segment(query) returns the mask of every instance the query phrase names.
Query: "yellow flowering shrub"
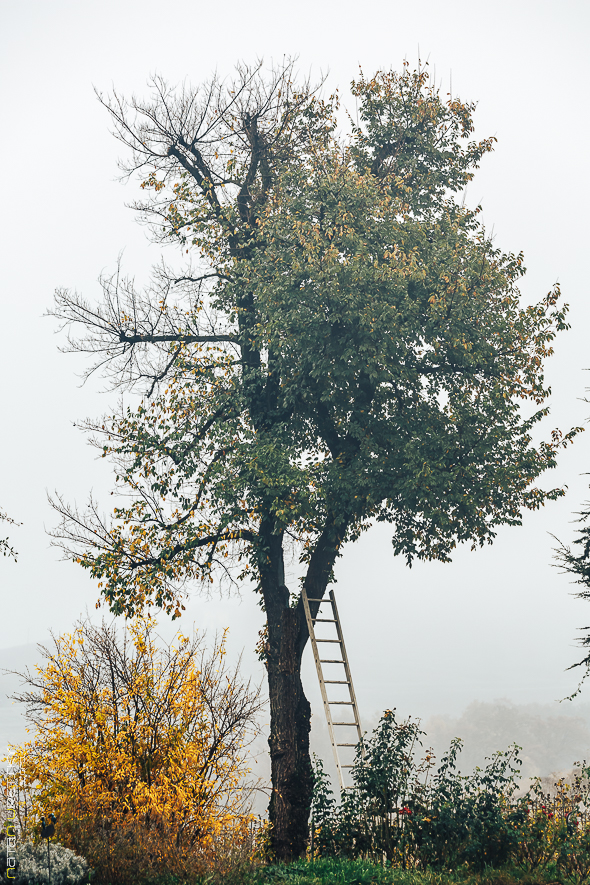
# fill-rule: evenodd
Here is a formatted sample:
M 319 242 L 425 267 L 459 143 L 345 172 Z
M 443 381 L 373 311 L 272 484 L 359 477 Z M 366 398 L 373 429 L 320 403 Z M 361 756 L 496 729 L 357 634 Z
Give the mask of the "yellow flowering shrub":
M 21 825 L 30 832 L 43 815 L 56 814 L 56 839 L 88 859 L 101 881 L 135 882 L 168 873 L 183 879 L 207 867 L 216 853 L 216 845 L 233 834 L 237 843 L 244 840 L 250 823 L 245 800 L 245 748 L 260 704 L 257 691 L 241 679 L 238 668 L 231 670 L 225 662 L 225 634 L 207 653 L 200 638 L 177 635 L 172 645 L 156 644 L 153 619 L 146 617 L 127 622 L 123 638 L 118 637 L 114 627 L 81 622 L 72 633 L 53 638 L 54 650 L 42 649 L 46 661 L 32 673 L 22 674 L 28 690 L 16 698 L 26 704 L 35 733 L 23 747 L 13 748 L 12 761 L 18 760 Z

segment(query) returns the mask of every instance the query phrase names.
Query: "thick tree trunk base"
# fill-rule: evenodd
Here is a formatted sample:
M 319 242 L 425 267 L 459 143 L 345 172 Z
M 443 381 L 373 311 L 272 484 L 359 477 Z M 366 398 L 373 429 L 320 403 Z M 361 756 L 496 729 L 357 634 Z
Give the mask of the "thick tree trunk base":
M 311 708 L 304 694 L 300 676 L 300 657 L 298 651 L 298 621 L 295 609 L 287 608 L 282 612 L 278 648 L 272 649 L 272 637 L 268 664 L 269 690 L 271 713 L 271 733 L 269 739 L 273 790 L 269 807 L 269 816 L 271 824 L 271 846 L 275 859 L 286 861 L 302 856 L 307 846 L 309 812 L 313 789 L 313 779 L 309 751 Z

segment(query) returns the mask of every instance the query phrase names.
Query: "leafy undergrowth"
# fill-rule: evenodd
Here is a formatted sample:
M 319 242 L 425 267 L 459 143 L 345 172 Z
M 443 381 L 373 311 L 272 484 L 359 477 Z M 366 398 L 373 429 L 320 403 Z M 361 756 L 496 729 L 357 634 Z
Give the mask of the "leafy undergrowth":
M 375 863 L 363 859 L 349 860 L 341 858 L 320 858 L 313 861 L 299 861 L 291 864 L 263 866 L 232 878 L 232 885 L 301 885 L 558 885 L 564 881 L 551 870 L 528 872 L 516 867 L 485 870 L 476 874 L 465 871 L 428 871 L 405 870 Z M 213 883 L 215 879 L 203 879 L 202 885 Z

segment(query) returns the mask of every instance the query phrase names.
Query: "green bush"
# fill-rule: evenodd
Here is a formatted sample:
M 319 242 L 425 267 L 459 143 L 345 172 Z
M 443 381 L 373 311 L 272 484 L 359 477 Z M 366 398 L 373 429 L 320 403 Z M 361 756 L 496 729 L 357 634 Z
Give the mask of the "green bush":
M 590 822 L 584 823 L 578 809 L 583 800 L 590 808 L 590 769 L 583 765 L 570 785 L 561 779 L 557 784 L 557 797 L 544 796 L 538 778 L 526 794 L 516 799 L 520 762 L 516 745 L 489 758 L 485 767 L 463 776 L 456 768 L 462 742 L 456 738 L 436 769 L 432 752 L 420 756 L 422 731 L 412 722 L 398 723 L 393 712 L 387 710 L 371 737 L 358 747 L 352 772 L 353 788 L 344 791 L 338 806 L 320 761 L 314 757 L 315 786 L 312 813 L 313 857 L 366 858 L 388 863 L 393 868 L 427 872 L 430 876 L 457 874 L 482 876 L 488 870 L 511 869 L 508 881 L 534 876 L 570 885 L 584 885 L 590 881 Z
M 589 804 L 589 769 L 583 765 L 570 785 L 561 779 L 556 783 L 557 796 L 553 799 L 542 793 L 538 778 L 522 802 L 527 804 L 527 812 L 516 826 L 516 845 L 512 854 L 512 860 L 529 873 L 545 872 L 563 883 L 581 885 L 590 879 L 590 823 L 581 819 L 579 812 L 580 803 Z
M 415 722 L 397 723 L 393 711 L 386 711 L 374 732 L 357 750 L 352 773 L 353 787 L 343 793 L 341 804 L 337 806 L 319 760 L 314 759 L 315 789 L 313 806 L 314 850 L 320 855 L 386 858 L 389 862 L 405 867 L 455 869 L 463 865 L 474 870 L 500 866 L 507 861 L 518 842 L 518 825 L 526 814 L 522 805 L 514 808 L 508 804 L 515 793 L 519 762 L 516 747 L 494 755 L 485 767 L 468 776 L 461 775 L 455 767 L 462 743 L 457 738 L 435 772 L 432 752 L 418 758 L 422 732 Z

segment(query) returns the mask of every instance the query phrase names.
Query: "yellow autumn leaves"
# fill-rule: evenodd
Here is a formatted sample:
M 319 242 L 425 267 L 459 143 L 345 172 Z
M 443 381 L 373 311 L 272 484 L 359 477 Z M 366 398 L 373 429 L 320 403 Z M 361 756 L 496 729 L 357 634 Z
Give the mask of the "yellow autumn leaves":
M 155 641 L 154 622 L 148 617 L 128 622 L 121 638 L 112 626 L 81 622 L 73 633 L 55 637 L 53 650 L 44 649 L 45 663 L 34 673 L 23 674 L 28 690 L 18 697 L 28 705 L 28 715 L 37 730 L 30 741 L 12 751 L 12 762 L 18 762 L 21 824 L 31 833 L 43 815 L 56 814 L 56 839 L 86 857 L 103 881 L 136 882 L 165 870 L 183 877 L 207 868 L 221 841 L 242 839 L 248 828 L 245 749 L 259 705 L 258 693 L 225 663 L 225 636 L 207 652 L 200 638 L 178 635 L 170 646 Z

